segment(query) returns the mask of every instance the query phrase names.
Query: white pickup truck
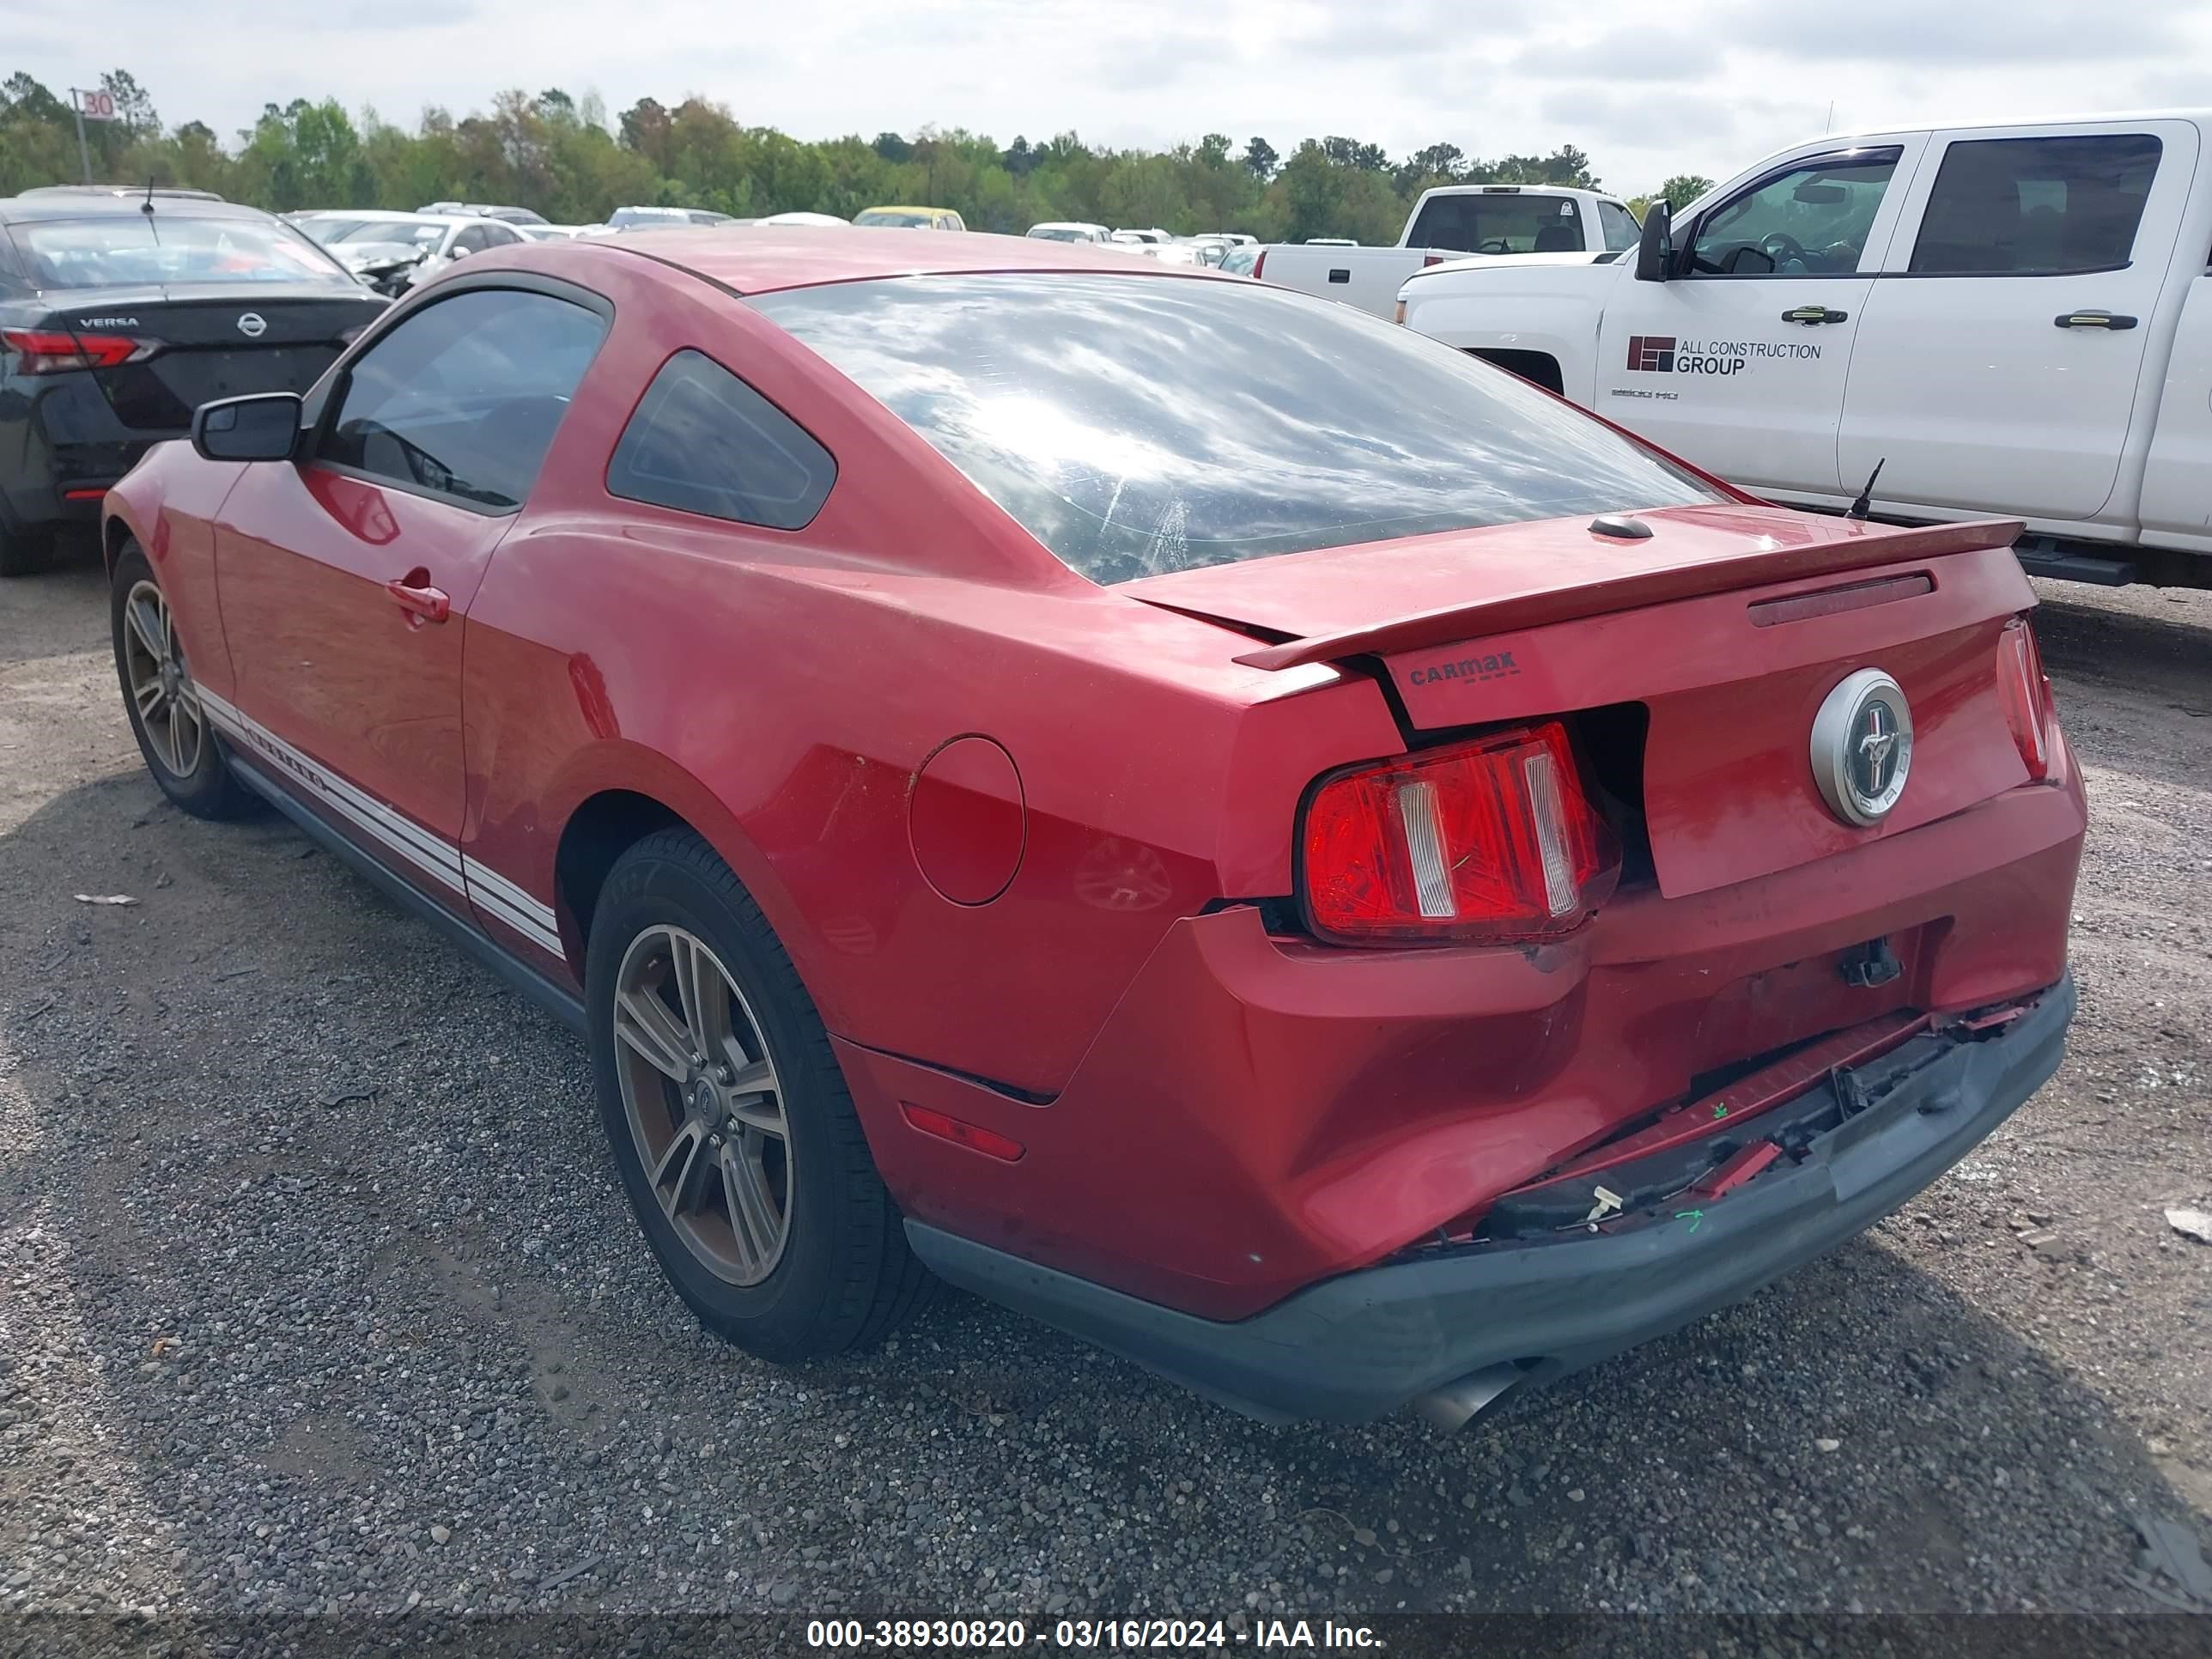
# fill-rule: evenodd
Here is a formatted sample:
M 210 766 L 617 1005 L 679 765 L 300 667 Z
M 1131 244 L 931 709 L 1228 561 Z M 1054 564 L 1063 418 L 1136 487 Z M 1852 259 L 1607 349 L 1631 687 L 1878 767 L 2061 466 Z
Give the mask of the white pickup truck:
M 2006 515 L 2028 522 L 2018 553 L 2031 572 L 2096 581 L 2212 585 L 2212 119 L 2203 111 L 1882 132 L 1817 141 L 1771 156 L 1673 216 L 1654 208 L 1635 253 L 1581 269 L 1500 260 L 1416 273 L 1401 289 L 1401 319 L 1419 331 L 1500 363 L 1751 490 L 1805 506 L 1835 508 L 1868 492 L 1873 515 L 1911 522 Z
M 1554 186 L 1486 185 L 1440 186 L 1424 192 L 1409 215 L 1397 246 L 1384 247 L 1327 242 L 1271 245 L 1262 249 L 1251 275 L 1263 280 L 1348 304 L 1386 319 L 1391 316 L 1401 284 L 1414 272 L 1475 255 L 1480 259 L 1542 257 L 1546 262 L 1581 264 L 1637 246 L 1638 222 L 1620 199 L 1589 191 Z

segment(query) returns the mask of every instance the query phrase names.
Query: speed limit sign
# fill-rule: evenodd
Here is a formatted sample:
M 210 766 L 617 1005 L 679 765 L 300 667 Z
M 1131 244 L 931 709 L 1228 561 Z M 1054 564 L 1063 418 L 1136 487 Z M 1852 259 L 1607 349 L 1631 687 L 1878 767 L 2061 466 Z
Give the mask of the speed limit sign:
M 118 118 L 113 94 L 103 89 L 77 89 L 76 94 L 78 103 L 78 112 L 84 119 L 98 121 L 112 121 Z

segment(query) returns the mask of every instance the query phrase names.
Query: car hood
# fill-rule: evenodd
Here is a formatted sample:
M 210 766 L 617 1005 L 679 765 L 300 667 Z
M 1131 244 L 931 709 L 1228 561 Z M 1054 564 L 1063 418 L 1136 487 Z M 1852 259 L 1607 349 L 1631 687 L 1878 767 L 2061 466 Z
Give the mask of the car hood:
M 1270 668 L 1405 649 L 1744 586 L 2013 543 L 2022 528 L 2018 521 L 1984 521 L 1908 528 L 1808 514 L 1752 502 L 1725 502 L 1633 513 L 1654 528 L 1650 538 L 1629 541 L 1595 535 L 1585 517 L 1523 522 L 1215 565 L 1118 584 L 1115 592 L 1169 610 L 1227 624 L 1266 641 L 1237 660 Z

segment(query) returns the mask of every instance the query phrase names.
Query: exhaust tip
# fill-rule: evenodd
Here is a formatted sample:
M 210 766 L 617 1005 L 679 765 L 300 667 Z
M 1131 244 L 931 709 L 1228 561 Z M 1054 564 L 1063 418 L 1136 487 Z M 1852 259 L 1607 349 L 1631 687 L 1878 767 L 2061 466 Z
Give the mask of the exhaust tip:
M 1483 1415 L 1522 1380 L 1524 1371 L 1510 1363 L 1503 1363 L 1465 1376 L 1417 1397 L 1413 1403 L 1418 1414 L 1432 1426 L 1447 1434 L 1456 1432 L 1478 1416 Z

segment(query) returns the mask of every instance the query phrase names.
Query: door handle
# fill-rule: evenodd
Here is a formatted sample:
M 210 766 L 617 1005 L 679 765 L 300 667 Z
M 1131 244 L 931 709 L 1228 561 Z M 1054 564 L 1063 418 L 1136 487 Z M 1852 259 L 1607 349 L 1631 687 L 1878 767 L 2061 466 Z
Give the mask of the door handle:
M 2061 314 L 2054 319 L 2055 325 L 2063 328 L 2094 328 L 2116 331 L 2131 330 L 2137 326 L 2138 319 L 2133 315 L 2118 314 L 2104 310 L 2082 310 Z
M 1830 308 L 1821 305 L 1806 305 L 1784 311 L 1781 315 L 1783 321 L 1808 325 L 1842 323 L 1848 319 L 1849 313 L 1845 311 Z
M 427 623 L 443 623 L 449 619 L 451 610 L 449 596 L 442 590 L 430 584 L 429 572 L 424 568 L 418 568 L 404 577 L 386 582 L 386 592 L 408 617 L 410 628 L 418 628 Z

